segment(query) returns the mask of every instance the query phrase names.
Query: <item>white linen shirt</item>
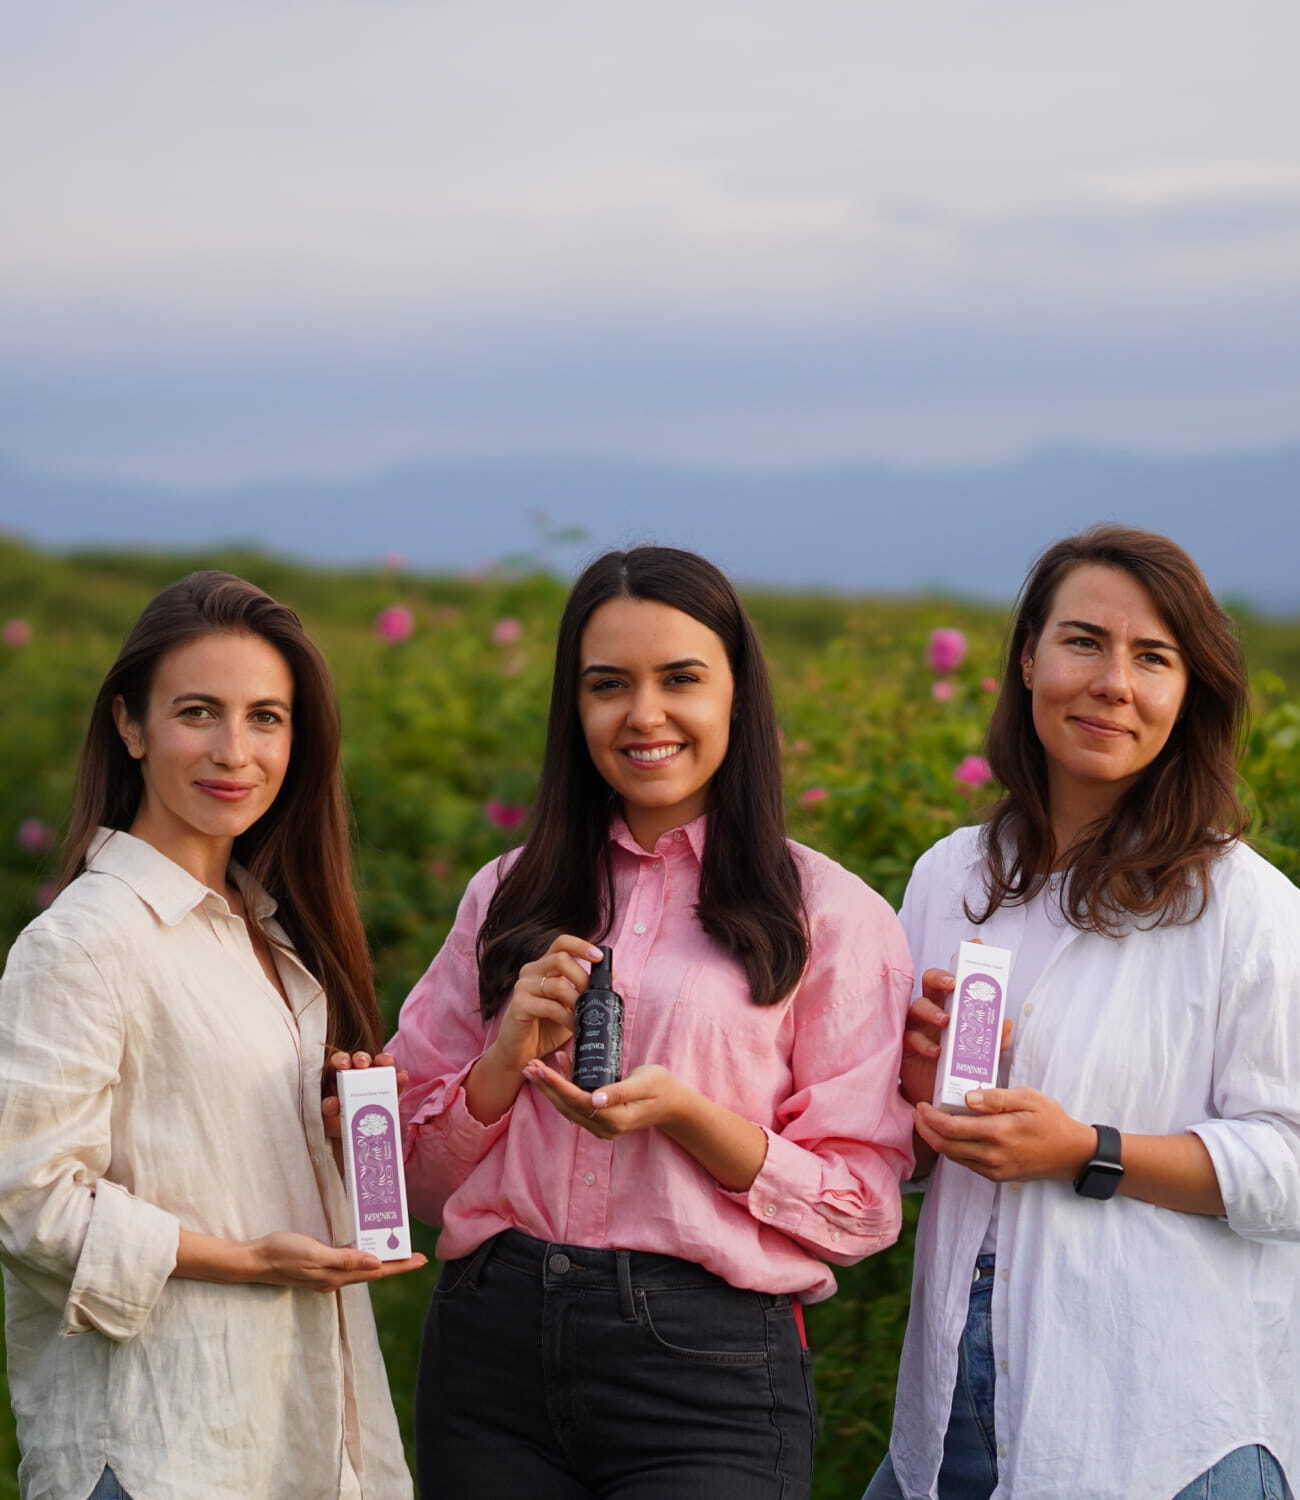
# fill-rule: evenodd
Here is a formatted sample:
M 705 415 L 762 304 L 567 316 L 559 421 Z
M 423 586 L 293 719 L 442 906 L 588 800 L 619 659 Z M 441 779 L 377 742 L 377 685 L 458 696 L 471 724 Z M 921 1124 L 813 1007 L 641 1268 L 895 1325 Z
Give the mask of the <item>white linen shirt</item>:
M 245 1242 L 282 1229 L 347 1243 L 346 1200 L 320 1118 L 327 1004 L 321 987 L 296 958 L 266 893 L 243 872 L 234 872 L 249 907 L 263 921 L 290 1004 L 270 984 L 228 902 L 143 841 L 103 829 L 84 872 L 18 937 L 0 981 L 0 1259 L 4 1263 L 8 1375 L 23 1456 L 19 1476 L 23 1500 L 83 1500 L 109 1465 L 133 1500 L 406 1500 L 412 1492 L 364 1284 L 334 1293 L 172 1278 L 181 1227 Z
M 992 1308 L 999 1483 L 995 1500 L 1167 1500 L 1229 1452 L 1247 1443 L 1267 1446 L 1295 1482 L 1300 1416 L 1300 890 L 1248 847 L 1237 843 L 1214 864 L 1209 905 L 1197 922 L 1108 938 L 1067 926 L 1022 1007 L 1008 1086 L 1037 1088 L 1079 1119 L 1141 1134 L 1197 1133 L 1212 1156 L 1227 1217 L 1177 1213 L 1122 1196 L 1103 1203 L 1078 1197 L 1067 1182 L 1009 1184 L 1001 1195 Z M 995 1185 L 965 1167 L 940 1159 L 929 1184 L 917 1234 L 911 1313 L 901 1365 L 890 1455 L 907 1500 L 935 1496 L 976 1255 L 989 1217 Z M 1003 907 L 978 930 L 963 914 L 962 900 L 983 898 L 979 830 L 968 827 L 938 843 L 917 862 L 901 912 L 917 969 L 948 967 L 959 939 L 975 935 L 1015 951 L 1025 922 L 1024 907 Z

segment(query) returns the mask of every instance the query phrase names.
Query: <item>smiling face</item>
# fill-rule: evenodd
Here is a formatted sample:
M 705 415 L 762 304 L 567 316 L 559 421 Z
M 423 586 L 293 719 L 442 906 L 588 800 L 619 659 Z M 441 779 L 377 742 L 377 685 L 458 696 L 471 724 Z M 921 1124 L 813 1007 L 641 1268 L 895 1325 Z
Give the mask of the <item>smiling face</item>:
M 1104 814 L 1161 752 L 1177 721 L 1188 687 L 1188 669 L 1179 645 L 1146 589 L 1126 571 L 1092 564 L 1077 567 L 1062 580 L 1050 605 L 1041 634 L 1022 658 L 1021 667 L 1031 691 L 1034 726 L 1046 754 L 1053 821 L 1074 827 Z
M 118 729 L 130 754 L 139 762 L 145 789 L 131 831 L 203 879 L 209 865 L 223 871 L 232 840 L 251 826 L 274 803 L 289 763 L 292 738 L 293 677 L 282 653 L 257 635 L 223 633 L 206 636 L 170 651 L 158 662 L 143 723 L 132 722 L 120 698 L 114 708 Z
M 684 612 L 654 601 L 616 598 L 593 610 L 581 637 L 578 709 L 587 747 L 597 771 L 620 798 L 631 832 L 649 850 L 662 833 L 692 820 L 708 808 L 710 782 L 725 757 L 729 742 L 734 682 L 724 643 L 712 630 Z

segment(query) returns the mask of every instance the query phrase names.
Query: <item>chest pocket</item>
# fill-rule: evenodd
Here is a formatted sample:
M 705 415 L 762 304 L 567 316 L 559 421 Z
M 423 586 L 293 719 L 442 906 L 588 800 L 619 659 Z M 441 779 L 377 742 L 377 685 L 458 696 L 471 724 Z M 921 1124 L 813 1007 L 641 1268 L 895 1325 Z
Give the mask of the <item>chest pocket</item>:
M 733 959 L 721 958 L 690 966 L 683 978 L 669 1023 L 670 1066 L 677 1075 L 716 1102 L 760 1123 L 770 1123 L 775 1107 L 791 1090 L 790 1064 L 793 1036 L 790 1000 L 764 1007 L 753 1003 L 743 967 Z

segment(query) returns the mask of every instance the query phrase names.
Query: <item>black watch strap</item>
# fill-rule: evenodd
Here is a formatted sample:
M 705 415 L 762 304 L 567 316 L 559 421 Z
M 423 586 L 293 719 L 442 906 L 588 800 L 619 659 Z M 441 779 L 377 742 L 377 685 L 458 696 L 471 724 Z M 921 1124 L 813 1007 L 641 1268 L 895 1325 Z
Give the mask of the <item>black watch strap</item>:
M 1082 1169 L 1074 1183 L 1075 1192 L 1080 1196 L 1102 1201 L 1111 1198 L 1115 1193 L 1124 1174 L 1121 1158 L 1121 1134 L 1114 1126 L 1094 1125 L 1097 1135 L 1097 1145 L 1093 1157 Z

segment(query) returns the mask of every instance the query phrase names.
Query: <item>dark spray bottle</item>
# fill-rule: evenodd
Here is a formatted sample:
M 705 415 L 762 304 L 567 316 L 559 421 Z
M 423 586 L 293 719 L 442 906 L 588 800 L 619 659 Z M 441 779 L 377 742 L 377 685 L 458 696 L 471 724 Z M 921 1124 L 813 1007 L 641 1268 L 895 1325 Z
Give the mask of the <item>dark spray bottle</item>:
M 612 948 L 602 945 L 602 959 L 592 967 L 588 988 L 577 1000 L 575 1049 L 572 1083 L 589 1093 L 620 1081 L 622 1068 L 624 1013 L 623 999 L 612 989 Z

